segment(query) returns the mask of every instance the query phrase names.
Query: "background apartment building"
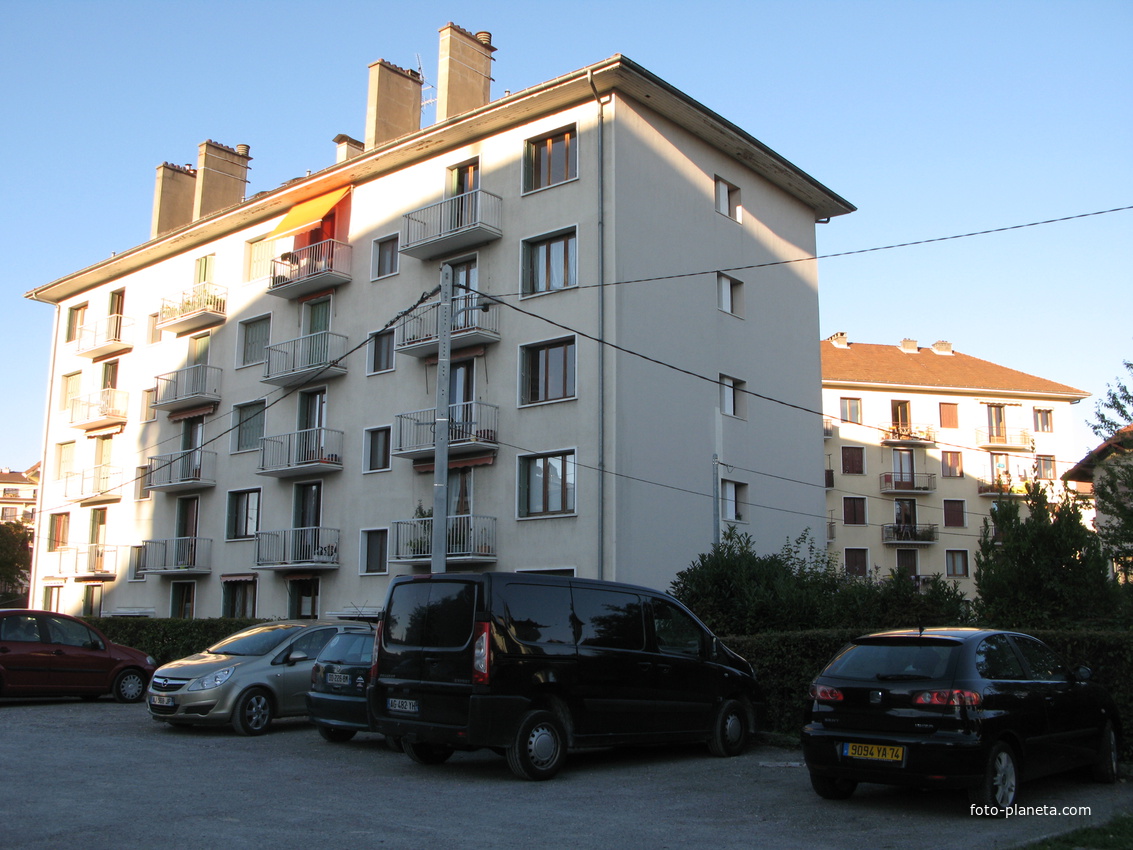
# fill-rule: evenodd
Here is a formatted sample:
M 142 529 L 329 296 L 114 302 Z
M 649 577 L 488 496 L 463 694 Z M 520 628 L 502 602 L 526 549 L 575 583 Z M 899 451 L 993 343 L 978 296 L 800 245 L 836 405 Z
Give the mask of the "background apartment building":
M 954 351 L 950 343 L 939 341 L 926 348 L 907 338 L 896 345 L 850 343 L 843 332 L 822 341 L 823 410 L 826 416 L 827 547 L 839 554 L 848 573 L 862 576 L 901 567 L 923 576 L 939 574 L 957 582 L 970 598 L 975 595 L 974 564 L 982 523 L 997 497 L 1023 498 L 1028 482 L 1037 481 L 1059 489 L 1061 476 L 1074 465 L 1070 407 L 1089 393 Z
M 250 148 L 202 143 L 197 167 L 159 166 L 151 241 L 28 293 L 57 307 L 33 601 L 59 610 L 164 616 L 309 616 L 380 608 L 389 576 L 430 569 L 434 473 L 439 280 L 447 268 L 455 284 L 449 384 L 448 569 L 557 571 L 665 587 L 715 536 L 713 494 L 719 485 L 723 521 L 742 523 L 768 551 L 822 517 L 821 490 L 768 483 L 811 475 L 819 466 L 818 418 L 747 394 L 746 387 L 805 409 L 818 407 L 817 280 L 813 262 L 743 268 L 815 252 L 814 222 L 852 211 L 852 206 L 727 121 L 620 55 L 499 100 L 490 100 L 491 36 L 442 28 L 437 124 L 420 129 L 421 76 L 381 61 L 371 66 L 365 139 L 337 136 L 336 164 L 243 201 Z

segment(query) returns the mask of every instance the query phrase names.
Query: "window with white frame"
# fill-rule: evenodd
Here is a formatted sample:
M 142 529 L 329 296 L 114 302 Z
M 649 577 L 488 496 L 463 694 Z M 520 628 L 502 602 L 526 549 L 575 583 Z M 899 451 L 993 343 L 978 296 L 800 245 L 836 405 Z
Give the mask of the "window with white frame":
M 523 245 L 524 264 L 523 277 L 523 294 L 528 295 L 557 291 L 577 286 L 577 242 L 574 228 L 567 231 L 527 241 Z
M 249 243 L 249 258 L 248 281 L 253 281 L 270 276 L 272 266 L 272 260 L 280 255 L 285 251 L 289 250 L 294 241 L 293 237 L 288 236 L 275 239 L 263 239 Z
M 867 576 L 869 571 L 868 556 L 868 549 L 856 548 L 848 548 L 844 550 L 844 562 L 845 570 L 848 575 L 862 577 Z
M 575 380 L 576 370 L 574 337 L 524 346 L 521 355 L 521 403 L 532 404 L 574 398 L 576 393 Z
M 65 332 L 65 342 L 71 342 L 77 339 L 80 331 L 85 322 L 88 305 L 83 303 L 69 308 L 67 315 L 67 322 Z
M 69 529 L 70 513 L 54 513 L 49 516 L 48 529 L 47 551 L 53 552 L 66 547 L 69 541 Z
M 81 372 L 67 374 L 62 376 L 60 383 L 60 391 L 59 404 L 60 410 L 66 411 L 69 410 L 72 400 L 79 396 L 81 385 Z
M 264 434 L 265 403 L 262 399 L 252 402 L 234 406 L 235 429 L 233 433 L 233 452 L 256 450 L 260 449 L 260 441 Z
M 388 529 L 365 529 L 361 531 L 360 574 L 365 575 L 381 575 L 388 574 L 387 552 L 388 546 Z
M 1044 455 L 1037 455 L 1035 458 L 1035 475 L 1038 480 L 1055 480 L 1055 460 L 1054 456 Z
M 865 497 L 847 496 L 843 498 L 843 521 L 844 525 L 866 525 L 866 501 Z
M 914 576 L 918 575 L 918 551 L 915 549 L 896 549 L 896 566 L 898 570 L 909 576 Z
M 742 220 L 742 210 L 740 198 L 740 188 L 718 176 L 715 179 L 715 205 L 716 211 L 738 222 Z
M 946 577 L 966 577 L 969 575 L 968 554 L 967 550 L 948 550 L 946 553 Z
M 861 398 L 844 397 L 840 399 L 840 417 L 843 422 L 860 424 L 862 420 Z
M 259 528 L 261 490 L 257 488 L 228 492 L 226 531 L 226 540 L 240 540 L 254 538 Z
M 743 316 L 743 282 L 722 273 L 717 274 L 717 284 L 718 308 L 722 311 L 738 316 Z
M 371 279 L 375 280 L 395 274 L 399 271 L 399 234 L 374 239 L 372 245 L 371 272 Z
M 146 485 L 148 480 L 149 466 L 140 466 L 135 468 L 135 473 L 134 486 L 135 484 L 134 497 L 135 501 L 144 501 L 152 498 L 152 491 L 147 489 Z
M 1053 432 L 1053 409 L 1034 408 L 1034 429 L 1036 432 L 1047 433 Z
M 271 316 L 263 316 L 241 322 L 239 328 L 239 366 L 244 366 L 266 362 L 267 357 L 266 350 L 270 339 L 271 321 Z
M 723 414 L 740 418 L 744 418 L 746 414 L 745 393 L 746 382 L 733 377 L 722 374 L 719 376 L 720 394 L 720 407 Z
M 963 466 L 963 457 L 961 451 L 941 451 L 942 476 L 948 478 L 960 478 L 964 477 Z
M 145 545 L 134 545 L 129 547 L 129 566 L 128 581 L 134 582 L 146 580 L 145 564 Z
M 721 520 L 728 522 L 737 522 L 744 521 L 744 517 L 747 510 L 747 484 L 722 478 L 721 483 Z
M 257 583 L 255 577 L 245 578 L 236 578 L 222 577 L 223 586 L 222 597 L 222 616 L 228 618 L 253 618 L 256 614 Z
M 943 502 L 943 518 L 945 527 L 966 527 L 966 515 L 965 500 L 945 499 Z
M 157 417 L 157 411 L 154 406 L 157 399 L 157 391 L 156 387 L 142 389 L 141 398 L 141 417 L 142 421 L 154 421 Z
M 56 469 L 56 479 L 61 480 L 65 478 L 74 471 L 74 462 L 75 442 L 66 442 L 57 444 L 55 453 Z
M 186 582 L 173 582 L 171 585 L 170 618 L 176 618 L 193 619 L 195 606 L 195 594 L 196 582 L 190 581 Z
M 147 344 L 155 344 L 161 342 L 162 338 L 162 332 L 158 327 L 159 313 L 152 313 L 147 316 L 146 333 L 146 338 Z
M 364 472 L 383 471 L 391 468 L 390 458 L 391 430 L 389 426 L 366 429 L 364 437 Z
M 526 517 L 560 515 L 573 513 L 576 509 L 575 498 L 575 454 L 573 450 L 519 457 L 519 516 Z
M 371 333 L 368 340 L 367 357 L 367 374 L 373 374 L 392 370 L 394 366 L 394 332 L 389 330 Z
M 524 181 L 524 191 L 533 191 L 575 179 L 577 175 L 577 136 L 575 127 L 561 129 L 527 141 L 525 148 Z

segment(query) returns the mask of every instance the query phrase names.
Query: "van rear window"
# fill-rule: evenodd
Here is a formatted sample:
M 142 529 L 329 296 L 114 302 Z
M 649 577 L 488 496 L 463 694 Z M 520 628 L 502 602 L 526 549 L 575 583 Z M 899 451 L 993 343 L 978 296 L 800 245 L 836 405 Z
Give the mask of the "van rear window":
M 573 592 L 575 614 L 580 622 L 579 646 L 605 647 L 618 649 L 639 650 L 644 649 L 645 639 L 642 602 L 636 594 L 602 590 L 575 588 Z
M 388 604 L 384 620 L 384 641 L 388 645 L 424 646 L 446 648 L 457 648 L 468 644 L 472 635 L 476 590 L 473 584 L 461 582 L 421 582 L 396 586 Z

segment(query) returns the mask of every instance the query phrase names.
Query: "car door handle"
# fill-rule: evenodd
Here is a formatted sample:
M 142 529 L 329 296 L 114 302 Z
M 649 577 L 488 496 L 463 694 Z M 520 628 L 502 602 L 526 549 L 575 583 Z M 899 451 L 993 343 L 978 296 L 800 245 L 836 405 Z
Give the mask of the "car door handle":
M 0 653 L 7 653 L 10 651 L 8 647 L 4 646 L 0 646 Z
M 55 656 L 61 656 L 65 654 L 63 650 L 57 649 L 56 649 L 49 653 Z
M 641 661 L 643 662 L 638 662 L 638 666 L 641 671 L 646 672 L 650 670 L 653 666 L 651 662 Z

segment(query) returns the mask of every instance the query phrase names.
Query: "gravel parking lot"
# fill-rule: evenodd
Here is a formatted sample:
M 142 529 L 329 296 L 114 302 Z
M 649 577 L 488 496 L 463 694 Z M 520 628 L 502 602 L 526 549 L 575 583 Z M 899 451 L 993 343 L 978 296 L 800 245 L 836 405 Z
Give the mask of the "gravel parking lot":
M 281 721 L 263 738 L 241 738 L 227 729 L 173 729 L 151 721 L 144 706 L 100 701 L 0 699 L 0 760 L 6 780 L 0 803 L 5 848 L 228 847 L 566 847 L 673 848 L 691 846 L 784 848 L 905 847 L 1007 848 L 1078 827 L 1102 824 L 1117 812 L 1133 810 L 1127 783 L 1104 787 L 1075 774 L 1023 786 L 1022 806 L 1090 807 L 1090 815 L 1020 816 L 1002 820 L 971 817 L 964 792 L 931 793 L 864 785 L 849 802 L 823 801 L 812 792 L 798 751 L 762 745 L 735 759 L 713 759 L 700 746 L 572 753 L 562 774 L 548 783 L 515 780 L 501 757 L 488 753 L 456 754 L 446 765 L 426 769 L 387 749 L 380 736 L 362 734 L 347 744 L 328 744 L 304 721 Z

